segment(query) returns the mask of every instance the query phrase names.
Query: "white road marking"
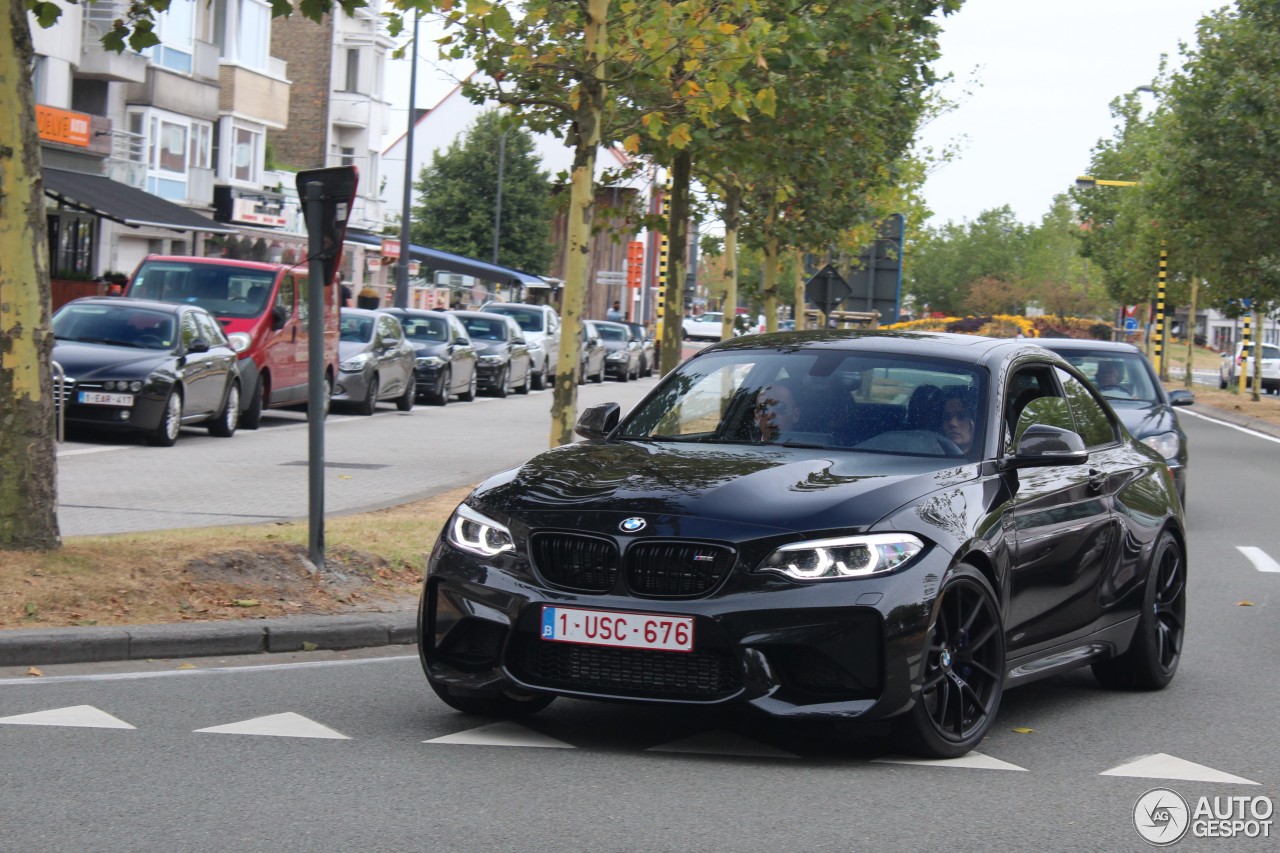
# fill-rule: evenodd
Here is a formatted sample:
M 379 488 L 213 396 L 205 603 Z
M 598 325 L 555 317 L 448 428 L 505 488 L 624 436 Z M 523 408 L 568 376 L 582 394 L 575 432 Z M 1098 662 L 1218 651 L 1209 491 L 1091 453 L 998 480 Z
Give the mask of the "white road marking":
M 96 446 L 82 449 L 60 451 L 55 454 L 57 458 L 120 450 L 127 449 L 131 446 Z
M 1266 552 L 1259 548 L 1251 546 L 1237 546 L 1237 548 L 1254 566 L 1259 572 L 1280 573 L 1280 564 L 1275 560 Z
M 1259 783 L 1163 753 L 1151 754 L 1103 772 L 1098 775 L 1111 776 L 1208 782 L 1255 785 Z
M 349 737 L 299 714 L 292 712 L 285 712 L 223 725 L 194 730 L 195 733 L 211 733 L 328 739 L 350 739 Z
M 871 763 L 899 764 L 928 767 L 997 770 L 1020 771 L 1028 773 L 1027 769 L 977 752 L 970 752 L 964 756 L 952 759 L 926 759 L 893 755 L 873 759 Z
M 665 744 L 649 748 L 653 752 L 688 753 L 697 754 L 771 758 L 799 758 L 796 755 L 723 730 L 714 730 Z
M 90 705 L 79 705 L 0 718 L 0 724 L 40 726 L 54 726 L 123 729 L 135 729 L 136 727 Z
M 1198 418 L 1213 423 L 1228 427 L 1255 437 L 1276 443 L 1280 443 L 1280 438 L 1276 437 L 1244 427 L 1214 418 L 1203 414 L 1190 411 L 1182 407 L 1179 413 Z
M 269 672 L 297 669 L 358 665 L 418 659 L 415 654 L 361 659 L 314 661 L 229 667 L 213 667 L 182 670 L 171 670 L 36 677 L 28 677 L 0 679 L 0 686 L 54 684 L 105 681 L 122 681 L 172 677 L 186 677 L 216 674 L 235 674 Z
M 470 730 L 423 741 L 425 743 L 460 745 L 518 747 L 574 749 L 572 745 L 536 732 L 512 722 L 504 721 Z

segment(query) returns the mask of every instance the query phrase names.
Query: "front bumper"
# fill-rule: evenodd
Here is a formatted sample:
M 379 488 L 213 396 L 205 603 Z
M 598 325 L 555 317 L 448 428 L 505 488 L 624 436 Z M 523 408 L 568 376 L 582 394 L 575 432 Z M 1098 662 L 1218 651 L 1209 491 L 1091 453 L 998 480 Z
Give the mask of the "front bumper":
M 368 392 L 372 374 L 364 372 L 347 372 L 339 371 L 331 399 L 332 402 L 363 402 Z
M 498 364 L 477 364 L 476 371 L 477 385 L 482 388 L 491 389 L 496 388 L 500 377 L 503 371 L 506 370 L 508 365 L 504 363 Z
M 442 538 L 433 552 L 419 612 L 419 649 L 425 673 L 432 682 L 463 694 L 490 695 L 503 691 L 551 694 L 598 700 L 707 705 L 744 704 L 773 717 L 875 721 L 908 709 L 916 692 L 937 578 L 944 574 L 950 557 L 935 546 L 905 570 L 877 577 L 805 584 L 773 575 L 748 573 L 739 558 L 719 587 L 701 598 L 658 598 L 629 595 L 576 593 L 550 587 L 533 570 L 483 565 Z M 691 652 L 656 651 L 544 641 L 540 634 L 542 605 L 693 617 L 695 645 Z

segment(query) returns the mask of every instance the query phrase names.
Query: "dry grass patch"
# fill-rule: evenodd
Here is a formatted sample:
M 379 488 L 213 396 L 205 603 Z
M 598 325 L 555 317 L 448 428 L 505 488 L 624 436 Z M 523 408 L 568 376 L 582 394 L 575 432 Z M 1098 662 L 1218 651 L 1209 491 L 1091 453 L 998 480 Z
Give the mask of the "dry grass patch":
M 1232 413 L 1242 414 L 1280 427 L 1280 395 L 1270 394 L 1262 394 L 1257 402 L 1253 401 L 1251 391 L 1241 394 L 1232 389 L 1222 390 L 1212 386 L 1196 385 L 1192 388 L 1197 404 Z M 1169 390 L 1186 389 L 1180 382 L 1166 382 L 1165 387 Z
M 307 560 L 309 532 L 307 521 L 248 526 L 176 530 L 67 539 L 62 549 L 47 553 L 0 551 L 0 628 L 141 624 L 303 614 L 338 613 L 410 607 L 416 602 L 429 552 L 451 511 L 470 489 L 462 488 L 425 500 L 368 513 L 325 519 L 326 560 L 322 571 Z

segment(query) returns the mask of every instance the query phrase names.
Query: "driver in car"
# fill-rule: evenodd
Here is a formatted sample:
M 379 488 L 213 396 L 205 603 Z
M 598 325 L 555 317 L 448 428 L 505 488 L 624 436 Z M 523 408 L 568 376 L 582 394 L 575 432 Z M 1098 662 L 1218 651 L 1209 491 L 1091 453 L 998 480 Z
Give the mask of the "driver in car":
M 780 384 L 765 385 L 757 394 L 754 415 L 755 432 L 759 441 L 770 442 L 786 442 L 788 433 L 794 431 L 799 420 L 800 415 L 795 396 L 788 386 Z
M 958 387 L 945 389 L 942 419 L 942 434 L 956 445 L 962 453 L 968 453 L 973 443 L 975 419 L 975 408 L 966 389 Z
M 1127 394 L 1131 394 L 1130 389 L 1123 384 L 1123 372 L 1119 364 L 1114 361 L 1100 361 L 1095 376 L 1095 383 L 1100 391 L 1117 391 Z

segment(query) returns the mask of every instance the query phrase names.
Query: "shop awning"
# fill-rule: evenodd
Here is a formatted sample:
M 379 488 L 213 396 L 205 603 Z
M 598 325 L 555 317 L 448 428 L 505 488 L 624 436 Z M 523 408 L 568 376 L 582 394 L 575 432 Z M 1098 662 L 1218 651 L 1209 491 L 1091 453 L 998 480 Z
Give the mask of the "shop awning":
M 422 262 L 432 269 L 466 275 L 504 285 L 515 283 L 525 286 L 546 286 L 546 280 L 535 274 L 414 244 L 410 248 L 410 258 Z M 381 246 L 382 236 L 347 231 L 346 241 L 369 246 Z
M 237 234 L 237 230 L 222 223 L 217 222 L 194 211 L 104 176 L 80 173 L 45 166 L 43 170 L 44 188 L 46 195 L 64 204 L 128 226 L 148 226 L 180 231 L 193 231 L 222 234 Z

